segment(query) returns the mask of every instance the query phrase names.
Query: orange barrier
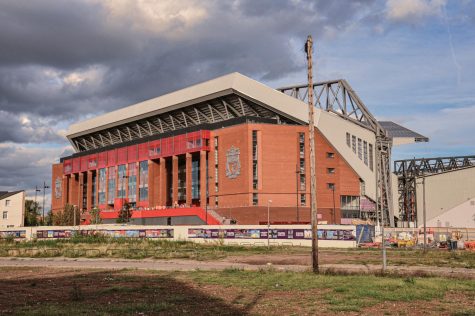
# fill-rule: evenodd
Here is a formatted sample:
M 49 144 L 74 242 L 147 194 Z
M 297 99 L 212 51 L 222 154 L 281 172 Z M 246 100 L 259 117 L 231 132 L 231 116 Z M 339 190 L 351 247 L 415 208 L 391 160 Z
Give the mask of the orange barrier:
M 475 241 L 466 241 L 464 244 L 466 250 L 473 251 L 475 251 Z

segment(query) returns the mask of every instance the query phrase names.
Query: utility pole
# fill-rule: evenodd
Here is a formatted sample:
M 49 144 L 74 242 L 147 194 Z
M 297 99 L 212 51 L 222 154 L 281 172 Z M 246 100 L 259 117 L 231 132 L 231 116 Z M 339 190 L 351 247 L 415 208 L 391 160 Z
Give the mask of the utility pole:
M 309 136 L 310 158 L 310 171 L 311 185 L 310 189 L 311 211 L 312 248 L 312 269 L 314 273 L 319 273 L 318 254 L 318 228 L 316 192 L 315 147 L 314 115 L 313 94 L 312 55 L 313 43 L 311 35 L 309 35 L 305 45 L 305 50 L 307 55 L 308 93 L 308 103 L 309 125 Z
M 38 214 L 37 215 L 38 209 L 37 196 L 38 192 L 42 191 L 39 189 L 38 188 L 37 184 L 35 187 L 35 202 L 34 200 L 35 216 L 36 220 L 37 220 L 37 218 Z M 37 227 L 39 225 L 38 221 L 37 221 L 36 222 Z
M 377 149 L 376 154 L 376 158 L 377 164 L 376 162 L 377 169 L 375 173 L 376 181 L 376 214 L 378 214 L 381 210 L 380 217 L 378 217 L 378 222 L 380 219 L 381 228 L 381 232 L 382 244 L 381 242 L 382 250 L 382 271 L 386 273 L 387 265 L 387 261 L 385 241 L 385 237 L 384 226 L 385 224 L 384 211 L 382 208 L 382 192 L 378 192 L 380 187 L 379 185 L 383 180 L 379 172 L 383 168 L 382 163 L 382 153 Z M 381 146 L 381 141 L 377 137 L 376 142 L 377 148 Z M 377 135 L 379 135 L 380 131 L 378 127 L 377 131 Z
M 50 187 L 46 185 L 46 182 L 44 182 L 43 191 L 43 201 L 42 218 L 42 223 L 44 226 L 45 216 L 45 190 L 49 188 Z

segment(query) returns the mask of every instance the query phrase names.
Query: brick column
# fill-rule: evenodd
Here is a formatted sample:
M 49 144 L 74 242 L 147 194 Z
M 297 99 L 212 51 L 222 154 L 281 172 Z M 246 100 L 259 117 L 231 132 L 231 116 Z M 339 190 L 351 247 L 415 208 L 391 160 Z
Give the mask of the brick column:
M 61 207 L 64 207 L 68 202 L 69 187 L 68 186 L 69 177 L 65 175 L 63 175 L 62 178 L 62 182 L 61 187 L 62 185 L 61 192 L 61 198 L 62 204 L 61 202 Z
M 192 156 L 190 153 L 186 153 L 186 202 L 187 206 L 191 206 L 192 202 Z
M 136 164 L 135 169 L 136 167 L 136 206 L 140 201 L 140 163 L 138 162 L 134 163 Z
M 206 192 L 207 176 L 206 169 L 207 171 L 207 152 L 205 151 L 200 151 L 200 206 L 204 208 L 205 206 L 206 208 L 206 200 L 207 196 Z
M 154 185 L 155 170 L 154 167 L 155 163 L 151 160 L 148 160 L 148 203 L 149 207 L 154 208 L 156 204 L 155 200 Z
M 129 165 L 130 164 L 126 163 L 126 177 L 123 181 L 123 183 L 125 191 L 124 201 L 128 201 L 129 191 L 128 187 L 129 175 Z
M 159 169 L 159 197 L 158 202 L 159 206 L 166 206 L 167 200 L 167 182 L 168 178 L 167 175 L 166 162 L 165 158 L 160 158 Z
M 98 208 L 99 206 L 99 169 L 96 169 L 96 190 L 95 194 L 93 198 L 94 198 L 95 204 Z
M 178 201 L 178 156 L 173 156 L 172 159 L 172 204 L 173 206 L 176 204 L 174 203 Z
M 92 182 L 92 171 L 87 171 L 87 204 L 87 209 L 89 212 L 92 208 L 93 201 L 92 190 L 93 183 Z
M 69 196 L 68 201 L 69 199 L 69 204 L 74 205 L 78 205 L 78 185 L 77 174 L 71 174 L 69 184 Z
M 109 196 L 108 196 L 109 178 L 108 180 L 109 174 L 109 167 L 105 167 L 105 200 L 105 205 L 106 205 L 105 209 L 109 209 L 108 204 L 108 200 Z
M 78 191 L 77 195 L 78 199 L 78 210 L 82 211 L 83 207 L 82 199 L 83 197 L 83 191 L 84 179 L 84 175 L 82 172 L 78 174 Z

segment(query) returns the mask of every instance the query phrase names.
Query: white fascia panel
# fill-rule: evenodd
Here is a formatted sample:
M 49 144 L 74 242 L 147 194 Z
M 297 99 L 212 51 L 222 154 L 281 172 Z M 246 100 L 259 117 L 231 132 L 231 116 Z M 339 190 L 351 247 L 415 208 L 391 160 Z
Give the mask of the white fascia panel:
M 318 110 L 318 114 L 319 118 L 316 125 L 320 132 L 328 139 L 331 144 L 365 183 L 365 192 L 367 196 L 374 200 L 376 197 L 376 176 L 375 172 L 376 168 L 375 151 L 376 153 L 375 140 L 375 134 L 371 131 L 339 116 L 333 113 L 320 110 Z M 356 144 L 357 152 L 354 153 L 351 146 L 349 148 L 346 142 L 346 132 L 373 145 L 373 172 L 358 156 L 358 144 Z

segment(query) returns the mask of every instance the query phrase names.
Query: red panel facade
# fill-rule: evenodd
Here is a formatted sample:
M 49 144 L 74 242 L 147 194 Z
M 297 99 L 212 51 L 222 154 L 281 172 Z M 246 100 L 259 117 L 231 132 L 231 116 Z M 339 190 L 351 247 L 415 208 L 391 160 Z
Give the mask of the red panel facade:
M 117 163 L 117 151 L 118 150 L 114 149 L 107 152 L 107 157 L 108 163 L 107 161 L 107 166 L 115 166 Z
M 137 145 L 127 146 L 127 160 L 129 163 L 132 162 L 136 162 L 137 160 L 137 153 L 138 155 L 137 149 Z
M 117 164 L 119 165 L 126 164 L 128 162 L 127 159 L 127 147 L 117 148 Z
M 147 160 L 148 158 L 149 153 L 148 150 L 148 143 L 143 143 L 138 145 L 138 160 L 140 161 Z
M 73 162 L 72 171 L 74 173 L 76 173 L 80 171 L 80 165 L 81 161 L 80 158 L 73 158 Z
M 99 168 L 105 168 L 107 165 L 107 152 L 100 152 L 102 153 L 98 153 L 97 166 Z
M 93 170 L 97 168 L 98 167 L 98 163 L 97 154 L 92 154 L 88 156 L 88 170 Z

